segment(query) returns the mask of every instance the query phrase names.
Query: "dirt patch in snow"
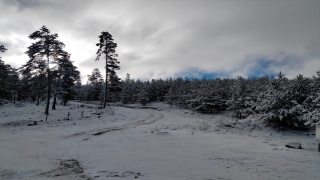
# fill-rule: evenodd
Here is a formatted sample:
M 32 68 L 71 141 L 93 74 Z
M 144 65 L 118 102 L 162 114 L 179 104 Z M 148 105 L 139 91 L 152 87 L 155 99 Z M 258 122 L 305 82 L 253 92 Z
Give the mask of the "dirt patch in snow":
M 127 171 L 122 172 L 116 171 L 99 171 L 97 176 L 93 176 L 96 178 L 101 177 L 116 177 L 120 178 L 129 177 L 139 178 L 140 176 L 144 176 L 140 173 L 142 172 L 139 172 L 135 173 L 137 172 Z
M 6 179 L 12 179 L 10 178 L 14 177 L 15 174 L 17 174 L 15 171 L 6 169 L 4 169 L 0 171 L 0 177 Z
M 40 176 L 53 177 L 63 176 L 70 175 L 74 175 L 82 179 L 89 180 L 90 180 L 94 179 L 84 173 L 84 169 L 82 168 L 78 160 L 72 159 L 68 159 L 66 160 L 61 160 L 58 168 L 50 171 L 39 174 Z

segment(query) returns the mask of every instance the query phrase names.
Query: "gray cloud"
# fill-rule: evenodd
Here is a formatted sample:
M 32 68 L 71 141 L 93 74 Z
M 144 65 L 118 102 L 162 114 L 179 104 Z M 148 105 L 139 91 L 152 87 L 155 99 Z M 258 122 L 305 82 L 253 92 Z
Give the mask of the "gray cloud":
M 132 78 L 148 79 L 155 78 L 164 78 L 188 74 L 201 74 L 205 73 L 221 74 L 233 77 L 238 75 L 245 76 L 252 76 L 257 69 L 261 69 L 265 72 L 271 74 L 281 70 L 289 77 L 294 77 L 300 73 L 311 77 L 320 67 L 320 20 L 320 1 L 251 1 L 247 0 L 237 1 L 133 1 L 65 1 L 61 0 L 33 1 L 22 0 L 8 1 L 0 0 L 4 15 L 0 17 L 0 36 L 0 43 L 10 45 L 10 50 L 3 54 L 2 59 L 9 63 L 26 62 L 27 56 L 22 54 L 32 42 L 26 37 L 44 24 L 53 32 L 59 34 L 60 40 L 66 44 L 66 49 L 72 54 L 72 58 L 83 74 L 90 74 L 96 66 L 103 72 L 103 62 L 94 62 L 97 49 L 95 45 L 98 41 L 98 35 L 103 31 L 109 31 L 118 45 L 117 51 L 121 67 L 119 75 L 124 78 L 126 73 L 130 73 Z M 261 62 L 268 62 L 268 66 L 264 66 Z

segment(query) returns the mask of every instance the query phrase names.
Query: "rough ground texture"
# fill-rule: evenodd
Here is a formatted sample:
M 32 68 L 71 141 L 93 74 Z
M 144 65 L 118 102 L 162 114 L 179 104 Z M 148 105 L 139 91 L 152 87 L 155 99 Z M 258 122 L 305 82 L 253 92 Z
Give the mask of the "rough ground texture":
M 318 180 L 320 176 L 320 155 L 317 151 L 317 142 L 312 132 L 301 132 L 279 131 L 266 128 L 253 117 L 238 121 L 229 117 L 228 113 L 224 113 L 209 115 L 198 114 L 191 111 L 177 108 L 169 108 L 166 104 L 160 103 L 150 104 L 152 108 L 129 105 L 122 107 L 111 106 L 104 110 L 96 109 L 96 105 L 85 105 L 81 107 L 79 103 L 71 103 L 68 107 L 58 106 L 56 111 L 52 111 L 45 122 L 44 107 L 21 103 L 17 105 L 6 105 L 0 108 L 0 179 L 70 180 L 75 179 L 93 180 L 112 179 L 179 179 L 183 180 L 232 179 L 291 179 L 303 179 Z M 296 142 L 301 144 L 302 149 L 285 148 L 286 142 Z

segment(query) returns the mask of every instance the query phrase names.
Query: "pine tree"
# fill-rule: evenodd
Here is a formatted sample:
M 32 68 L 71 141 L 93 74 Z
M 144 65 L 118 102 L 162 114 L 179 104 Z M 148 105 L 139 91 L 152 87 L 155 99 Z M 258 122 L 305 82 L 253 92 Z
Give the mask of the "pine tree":
M 76 99 L 78 99 L 81 103 L 84 100 L 88 100 L 89 94 L 90 85 L 81 85 L 81 82 L 77 82 L 75 86 L 73 88 L 76 94 L 75 100 Z
M 266 123 L 270 125 L 286 127 L 295 128 L 300 128 L 304 126 L 304 120 L 301 118 L 306 111 L 303 107 L 298 101 L 299 101 L 297 94 L 297 90 L 293 89 L 297 86 L 293 82 L 289 80 L 280 72 L 277 79 L 270 79 L 270 81 L 268 89 L 260 94 L 257 100 L 257 104 L 256 110 L 262 115 L 261 119 L 265 121 Z M 299 75 L 297 79 L 300 79 Z
M 92 72 L 92 74 L 87 76 L 89 77 L 88 78 L 87 85 L 90 85 L 89 94 L 88 93 L 89 97 L 88 98 L 92 100 L 98 100 L 100 99 L 100 95 L 103 91 L 103 89 L 104 81 L 102 76 L 98 68 L 95 68 Z M 103 98 L 102 99 L 103 101 Z
M 55 71 L 53 72 L 54 82 L 54 97 L 52 107 L 53 111 L 55 109 L 57 94 L 61 98 L 63 105 L 66 105 L 67 101 L 72 98 L 71 96 L 72 90 L 71 86 L 72 87 L 76 81 L 80 78 L 79 76 L 80 72 L 78 71 L 76 66 L 74 66 L 72 61 L 70 59 L 70 54 L 66 52 L 62 52 L 58 58 L 57 59 L 57 65 Z
M 141 88 L 141 89 L 138 96 L 138 100 L 142 105 L 146 105 L 149 101 L 149 98 L 150 96 L 146 89 L 147 89 L 147 88 L 145 83 Z
M 208 103 L 209 97 L 208 99 L 209 93 L 209 88 L 206 82 L 202 82 L 200 86 L 197 89 L 193 89 L 192 92 L 192 98 L 188 101 L 192 108 L 193 107 L 195 110 L 199 111 L 204 112 L 204 110 L 206 110 L 209 105 L 209 101 Z
M 0 98 L 2 98 L 6 99 L 7 97 L 6 82 L 7 82 L 9 76 L 8 67 L 4 62 L 4 60 L 3 62 L 0 56 L 0 85 L 1 83 L 0 90 Z M 5 52 L 7 49 L 2 45 L 0 45 L 0 52 Z M 1 106 L 1 101 L 0 104 Z
M 20 84 L 20 88 L 18 88 L 18 100 L 21 101 L 25 101 L 29 99 L 31 99 L 33 103 L 35 100 L 35 95 L 32 99 L 31 96 L 32 98 L 32 93 L 34 93 L 31 89 L 32 85 L 30 79 L 31 79 L 31 75 L 29 74 L 22 74 L 21 77 Z
M 0 97 L 1 99 L 5 99 L 9 100 L 12 98 L 10 98 L 11 96 L 9 83 L 10 79 L 10 72 L 11 66 L 9 65 L 4 64 L 4 62 L 2 61 L 0 61 L 0 84 L 1 82 L 0 91 Z
M 252 105 L 251 98 L 253 97 L 250 97 L 248 89 L 246 86 L 248 80 L 245 79 L 239 76 L 238 76 L 237 80 L 234 83 L 232 97 L 225 103 L 230 107 L 226 110 L 232 110 L 240 120 L 244 114 L 252 114 L 256 113 L 251 109 Z
M 62 71 L 62 77 L 60 82 L 61 90 L 59 94 L 62 101 L 63 105 L 67 105 L 66 104 L 70 99 L 74 99 L 75 95 L 75 90 L 74 92 L 72 87 L 73 87 L 80 77 L 80 73 L 77 69 L 77 67 L 73 65 L 71 61 L 68 61 L 64 66 L 64 71 Z
M 115 58 L 118 56 L 115 52 L 115 50 L 117 46 L 118 45 L 112 41 L 114 41 L 112 37 L 112 35 L 107 32 L 101 32 L 101 35 L 99 35 L 99 43 L 95 44 L 100 47 L 99 48 L 97 52 L 97 56 L 96 61 L 99 60 L 102 55 L 106 56 L 105 57 L 106 78 L 105 81 L 105 91 L 103 104 L 103 108 L 107 107 L 106 106 L 107 97 L 108 87 L 108 83 L 110 80 L 111 75 L 115 76 L 115 70 L 119 70 L 120 68 L 118 64 L 119 64 L 119 61 Z
M 188 100 L 191 98 L 191 94 L 190 87 L 191 82 L 188 78 L 182 79 L 183 78 L 178 78 L 171 84 L 176 84 L 176 90 L 175 90 L 177 97 L 176 101 L 176 105 L 177 105 L 181 108 L 187 108 L 188 104 Z
M 45 114 L 48 115 L 49 113 L 49 108 L 51 92 L 51 85 L 50 66 L 49 68 L 50 60 L 55 62 L 57 58 L 60 53 L 61 53 L 62 49 L 65 45 L 61 42 L 57 40 L 58 36 L 58 34 L 51 34 L 50 30 L 45 26 L 43 26 L 38 30 L 29 35 L 29 38 L 33 40 L 38 40 L 30 46 L 29 46 L 27 51 L 26 52 L 28 55 L 30 59 L 26 65 L 25 64 L 26 68 L 30 68 L 36 64 L 44 64 L 46 65 L 47 87 L 47 97 L 45 110 Z
M 19 85 L 20 83 L 17 69 L 13 68 L 10 66 L 9 65 L 8 70 L 9 74 L 7 86 L 8 86 L 8 90 L 11 95 L 11 97 L 10 98 L 12 103 L 14 104 L 16 103 L 18 88 L 19 90 Z
M 110 75 L 109 86 L 108 90 L 112 93 L 114 93 L 121 92 L 122 90 L 121 85 L 120 87 L 121 81 L 121 80 L 118 76 L 117 74 L 113 73 L 111 74 Z
M 320 125 L 320 71 L 317 71 L 317 76 L 313 76 L 313 78 L 311 79 L 310 86 L 308 87 L 310 90 L 307 98 L 303 103 L 302 102 L 303 106 L 307 112 L 301 117 L 305 122 L 305 124 L 304 125 L 313 127 L 316 125 Z
M 45 80 L 46 76 L 46 64 L 45 60 L 41 59 L 38 59 L 34 61 L 29 60 L 26 64 L 19 68 L 20 74 L 26 78 L 28 78 L 28 79 L 30 86 L 30 90 L 29 88 L 30 93 L 29 96 L 32 100 L 32 102 L 37 101 L 36 104 L 38 107 L 40 99 L 44 94 L 43 91 L 47 85 Z
M 165 101 L 169 104 L 170 108 L 174 105 L 177 99 L 177 96 L 175 92 L 176 92 L 174 84 L 169 88 L 169 90 L 165 97 Z
M 3 99 L 11 100 L 12 104 L 16 102 L 17 92 L 19 84 L 19 77 L 17 71 L 17 69 L 13 68 L 9 65 L 4 63 L 0 56 L 0 98 L 5 98 Z M 0 45 L 0 52 L 5 52 L 7 49 L 2 45 Z M 1 101 L 0 103 L 1 105 Z
M 123 104 L 126 104 L 133 101 L 133 91 L 134 93 L 133 88 L 133 83 L 131 79 L 130 78 L 130 74 L 127 73 L 126 75 L 125 82 L 124 80 L 121 84 L 122 91 L 121 92 L 121 100 Z

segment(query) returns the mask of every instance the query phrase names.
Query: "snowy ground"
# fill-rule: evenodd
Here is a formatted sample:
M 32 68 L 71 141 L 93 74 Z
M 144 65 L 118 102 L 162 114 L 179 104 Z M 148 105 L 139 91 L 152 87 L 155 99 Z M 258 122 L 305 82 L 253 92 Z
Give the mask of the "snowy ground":
M 0 108 L 0 179 L 52 179 L 56 180 L 89 179 L 99 180 L 106 179 L 140 179 L 153 180 L 162 179 L 201 180 L 218 179 L 222 180 L 255 179 L 299 179 L 318 180 L 320 176 L 320 155 L 317 151 L 317 142 L 312 134 L 282 131 L 268 130 L 252 119 L 242 120 L 237 123 L 225 113 L 210 115 L 197 114 L 190 111 L 176 108 L 168 108 L 164 103 L 155 103 L 151 105 L 159 109 L 144 109 L 117 107 L 109 107 L 105 110 L 97 109 L 94 105 L 82 108 L 80 103 L 71 103 L 70 107 L 58 106 L 56 111 L 51 111 L 46 123 L 44 113 L 44 106 L 37 106 L 29 104 L 9 105 Z M 284 146 L 287 141 L 293 141 L 301 143 L 303 149 L 289 149 Z M 68 116 L 69 111 L 69 120 L 65 120 Z M 38 125 L 33 125 L 35 120 Z

